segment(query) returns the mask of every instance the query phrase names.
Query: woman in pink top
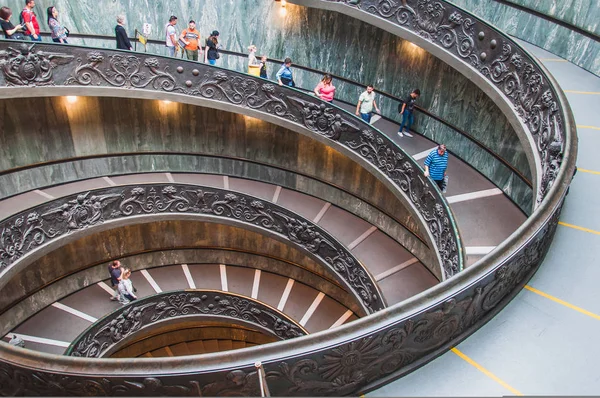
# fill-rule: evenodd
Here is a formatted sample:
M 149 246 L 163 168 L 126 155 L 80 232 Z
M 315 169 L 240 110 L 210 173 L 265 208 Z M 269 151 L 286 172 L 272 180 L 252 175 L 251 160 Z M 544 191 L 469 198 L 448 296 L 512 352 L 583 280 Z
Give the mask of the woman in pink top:
M 316 87 L 314 91 L 315 95 L 321 99 L 325 101 L 330 102 L 334 99 L 335 88 L 332 83 L 332 76 L 329 74 L 325 74 L 321 81 Z

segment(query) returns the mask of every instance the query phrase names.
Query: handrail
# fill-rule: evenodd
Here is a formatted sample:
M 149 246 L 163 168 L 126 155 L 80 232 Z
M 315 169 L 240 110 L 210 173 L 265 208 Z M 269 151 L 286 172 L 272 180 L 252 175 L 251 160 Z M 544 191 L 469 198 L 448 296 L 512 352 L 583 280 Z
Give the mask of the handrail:
M 5 97 L 27 97 L 30 92 L 22 87 L 39 86 L 35 96 L 82 95 L 117 95 L 145 99 L 151 91 L 154 98 L 167 99 L 218 108 L 227 107 L 240 113 L 262 118 L 323 142 L 350 156 L 391 189 L 393 193 L 419 221 L 427 226 L 425 238 L 436 254 L 442 269 L 431 269 L 440 280 L 452 276 L 463 269 L 464 256 L 458 229 L 452 213 L 436 184 L 424 175 L 421 166 L 388 137 L 379 130 L 341 108 L 289 87 L 282 87 L 255 76 L 180 59 L 116 50 L 95 49 L 70 45 L 21 43 L 12 41 L 0 41 L 0 50 L 8 54 L 7 64 L 29 65 L 40 72 L 32 75 L 20 67 L 2 69 L 4 82 L 8 87 L 2 89 Z M 46 68 L 46 64 L 55 66 Z
M 406 301 L 338 328 L 295 339 L 292 344 L 280 342 L 242 350 L 234 356 L 221 354 L 200 356 L 194 361 L 173 358 L 130 361 L 101 361 L 93 364 L 74 358 L 62 358 L 47 354 L 33 353 L 0 344 L 3 359 L 0 375 L 6 393 L 12 395 L 55 391 L 59 394 L 131 394 L 217 395 L 222 392 L 250 395 L 252 390 L 246 381 L 255 372 L 254 363 L 259 357 L 270 377 L 270 386 L 275 395 L 346 395 L 366 392 L 407 373 L 433 359 L 472 333 L 502 309 L 519 291 L 539 266 L 549 248 L 575 167 L 577 144 L 575 124 L 564 95 L 549 74 L 516 43 L 476 17 L 444 0 L 408 0 L 401 2 L 382 0 L 360 0 L 360 8 L 347 6 L 346 1 L 294 0 L 299 3 L 338 11 L 381 26 L 397 34 L 409 32 L 414 39 L 472 77 L 493 97 L 504 112 L 515 118 L 529 116 L 522 123 L 520 133 L 528 134 L 537 152 L 542 180 L 538 182 L 538 206 L 521 227 L 481 261 L 457 275 Z M 375 16 L 368 12 L 368 7 L 376 3 L 386 7 L 380 9 L 385 15 Z M 144 375 L 142 369 L 157 369 L 156 375 Z M 58 384 L 53 380 L 60 380 L 63 386 L 61 391 L 49 389 Z M 523 91 L 516 91 L 522 82 L 526 83 Z M 487 68 L 475 70 L 473 65 Z
M 415 108 L 422 113 L 451 129 L 470 140 L 480 148 L 489 154 L 510 170 L 514 174 L 529 187 L 533 187 L 530 179 L 503 157 L 488 147 L 482 142 L 469 133 L 448 121 L 420 106 L 416 105 Z M 94 34 L 73 33 L 69 35 L 75 38 L 109 40 L 114 40 L 113 36 Z M 365 84 L 354 80 L 327 72 L 332 75 L 333 78 L 352 85 L 364 87 Z M 404 100 L 392 94 L 378 89 L 374 89 L 375 92 L 382 96 L 403 104 Z M 326 72 L 317 69 L 297 64 L 294 64 L 294 68 L 314 73 L 323 74 Z M 247 54 L 225 49 L 220 49 L 220 53 L 241 57 L 247 57 Z M 267 58 L 268 62 L 280 65 L 284 61 L 274 58 Z M 165 43 L 163 41 L 154 39 L 147 39 L 148 43 L 160 45 Z M 384 119 L 394 121 L 394 120 L 383 115 L 379 115 Z M 46 36 L 50 36 L 49 32 L 43 32 L 42 35 Z M 350 104 L 348 102 L 337 99 L 342 102 Z M 135 37 L 130 40 L 137 40 Z M 313 89 L 306 89 L 312 91 Z
M 238 294 L 210 289 L 185 289 L 159 293 L 141 298 L 113 311 L 96 321 L 74 339 L 66 350 L 64 355 L 89 358 L 99 358 L 107 356 L 116 351 L 141 332 L 160 323 L 175 320 L 184 322 L 190 319 L 224 319 L 228 322 L 236 323 L 241 322 L 247 323 L 282 340 L 292 339 L 309 334 L 305 328 L 283 312 L 267 304 L 252 298 Z
M 309 220 L 273 203 L 245 194 L 218 188 L 181 184 L 146 184 L 142 185 L 102 188 L 50 201 L 12 216 L 0 222 L 3 239 L 0 243 L 0 287 L 7 283 L 4 275 L 16 272 L 13 268 L 42 249 L 46 250 L 59 244 L 61 240 L 107 225 L 119 223 L 122 219 L 139 220 L 144 217 L 157 221 L 157 215 L 184 214 L 189 218 L 193 216 L 210 217 L 227 222 L 243 223 L 246 228 L 257 228 L 260 232 L 282 238 L 310 255 L 333 272 L 351 293 L 355 295 L 365 311 L 371 313 L 387 307 L 373 276 L 347 248 L 322 228 Z

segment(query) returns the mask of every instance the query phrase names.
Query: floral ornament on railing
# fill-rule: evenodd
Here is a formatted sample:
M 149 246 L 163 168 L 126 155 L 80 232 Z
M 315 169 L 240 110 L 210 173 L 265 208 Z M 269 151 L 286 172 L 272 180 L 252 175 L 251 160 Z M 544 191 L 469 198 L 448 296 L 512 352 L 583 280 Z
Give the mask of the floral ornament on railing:
M 328 265 L 360 300 L 367 312 L 373 312 L 385 308 L 385 304 L 372 277 L 345 247 L 317 225 L 277 205 L 244 194 L 211 188 L 181 185 L 146 185 L 132 188 L 126 187 L 100 189 L 56 200 L 39 206 L 33 211 L 13 216 L 0 223 L 0 273 L 22 257 L 39 247 L 65 235 L 113 220 L 134 216 L 167 213 L 205 214 L 235 220 L 262 228 L 282 236 L 315 256 Z
M 97 358 L 102 356 L 116 345 L 146 327 L 162 321 L 180 318 L 181 322 L 185 322 L 185 317 L 196 316 L 217 316 L 240 320 L 257 325 L 268 330 L 278 337 L 283 340 L 302 336 L 307 334 L 299 325 L 282 313 L 250 298 L 229 294 L 225 292 L 205 291 L 200 290 L 187 292 L 170 292 L 147 297 L 137 300 L 125 307 L 114 312 L 98 321 L 76 338 L 67 351 L 67 355 L 80 357 Z
M 376 15 L 413 32 L 433 43 L 438 44 L 466 62 L 500 90 L 511 102 L 514 110 L 535 140 L 540 157 L 542 173 L 537 194 L 537 204 L 543 200 L 556 180 L 564 155 L 565 140 L 564 111 L 557 101 L 557 96 L 544 71 L 530 59 L 529 55 L 521 49 L 506 36 L 449 3 L 438 0 L 363 0 L 359 1 L 337 0 L 323 0 L 329 2 L 340 2 L 355 6 L 360 3 L 360 9 L 368 13 Z M 501 53 L 492 58 L 500 49 Z
M 99 85 L 104 82 L 114 87 L 137 88 L 145 88 L 151 84 L 153 88 L 158 90 L 173 91 L 176 89 L 176 80 L 168 71 L 168 66 L 161 70 L 158 58 L 147 58 L 142 62 L 140 58 L 134 55 L 116 54 L 108 56 L 108 65 L 104 67 L 106 57 L 100 51 L 94 51 L 87 54 L 87 63 L 84 64 L 81 58 L 77 59 L 79 65 L 75 70 L 72 76 L 64 82 L 68 85 L 76 84 L 83 85 Z

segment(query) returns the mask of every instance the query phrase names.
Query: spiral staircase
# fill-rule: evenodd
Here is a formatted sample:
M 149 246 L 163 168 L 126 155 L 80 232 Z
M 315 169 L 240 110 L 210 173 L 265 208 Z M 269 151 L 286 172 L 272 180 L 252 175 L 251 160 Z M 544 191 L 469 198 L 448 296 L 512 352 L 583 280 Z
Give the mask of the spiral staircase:
M 392 6 L 373 0 L 361 0 L 358 5 L 324 0 L 295 0 L 297 4 L 345 13 L 415 42 L 475 81 L 498 105 L 515 130 L 531 164 L 531 208 L 524 212 L 504 186 L 498 186 L 466 161 L 452 155 L 448 171 L 453 178 L 444 196 L 418 166 L 437 143 L 422 136 L 400 140 L 394 121 L 381 119 L 369 126 L 354 116 L 350 105 L 340 102 L 328 105 L 299 90 L 280 87 L 242 73 L 176 59 L 73 46 L 0 44 L 5 55 L 1 85 L 5 143 L 11 148 L 22 148 L 20 167 L 4 171 L 0 209 L 2 236 L 0 279 L 3 335 L 6 342 L 15 334 L 25 340 L 26 349 L 1 344 L 0 377 L 2 395 L 261 395 L 263 377 L 273 395 L 348 395 L 371 391 L 433 360 L 485 324 L 515 296 L 539 266 L 549 248 L 574 170 L 577 142 L 572 114 L 561 90 L 541 64 L 513 40 L 465 11 L 443 1 L 446 37 L 429 36 L 427 12 L 416 0 Z M 111 300 L 105 264 L 116 258 L 134 270 L 132 278 L 140 299 L 125 306 Z M 16 99 L 41 112 L 31 116 L 18 111 Z M 505 61 L 512 56 L 527 62 L 526 69 Z M 534 91 L 518 85 L 539 77 Z M 63 96 L 80 96 L 77 103 L 69 107 Z M 469 18 L 469 31 L 457 20 Z M 282 325 L 298 334 L 281 334 Z M 108 346 L 95 350 L 102 337 Z M 211 296 L 215 304 L 202 304 Z

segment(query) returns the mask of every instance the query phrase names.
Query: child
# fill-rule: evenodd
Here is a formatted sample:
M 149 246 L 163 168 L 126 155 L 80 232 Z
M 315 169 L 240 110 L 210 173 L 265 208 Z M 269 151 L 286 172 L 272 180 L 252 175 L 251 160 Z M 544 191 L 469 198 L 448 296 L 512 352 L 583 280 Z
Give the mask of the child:
M 266 55 L 262 55 L 261 57 L 260 68 L 260 77 L 263 78 L 268 79 L 267 70 L 266 62 L 267 64 L 267 59 Z

